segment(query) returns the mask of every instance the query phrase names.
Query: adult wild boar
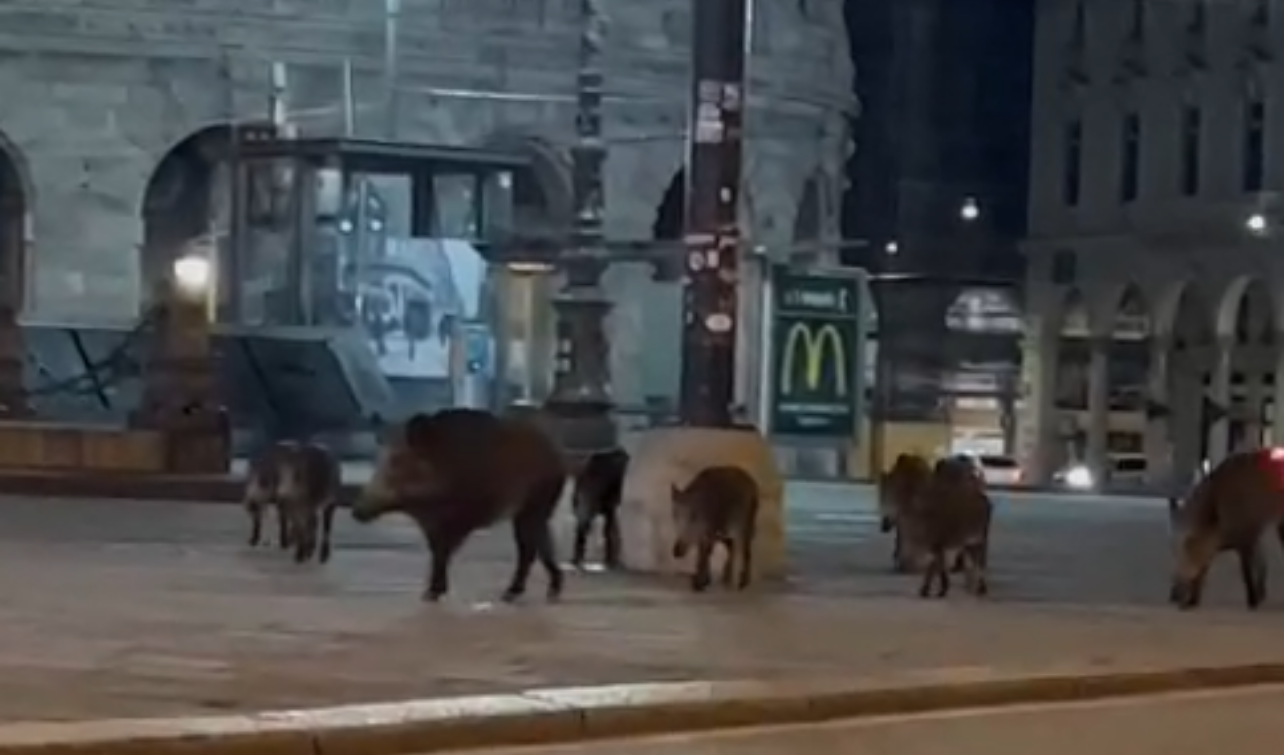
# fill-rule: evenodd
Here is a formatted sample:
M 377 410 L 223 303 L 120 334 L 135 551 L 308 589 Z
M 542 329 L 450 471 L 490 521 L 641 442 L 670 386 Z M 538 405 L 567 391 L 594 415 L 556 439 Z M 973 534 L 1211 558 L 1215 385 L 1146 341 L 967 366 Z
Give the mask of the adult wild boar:
M 903 533 L 897 525 L 902 511 L 910 506 L 926 485 L 931 476 L 932 468 L 928 460 L 918 454 L 900 453 L 896 459 L 891 469 L 880 475 L 877 487 L 879 509 L 881 520 L 881 528 L 884 533 L 891 532 L 894 538 L 892 559 L 894 571 L 903 572 L 911 571 L 915 554 L 905 553 Z
M 299 563 L 306 562 L 315 555 L 320 563 L 327 563 L 330 557 L 333 521 L 342 488 L 342 469 L 338 458 L 325 447 L 312 443 L 293 445 L 283 456 L 278 476 L 277 497 L 278 516 L 284 516 L 295 549 L 294 560 Z
M 630 459 L 629 454 L 624 450 L 619 448 L 591 454 L 576 477 L 574 491 L 575 536 L 572 563 L 577 567 L 582 567 L 594 521 L 601 519 L 604 548 L 604 561 L 607 568 L 616 569 L 620 567 L 621 538 L 618 517 L 625 477 Z
M 1273 528 L 1284 542 L 1284 453 L 1280 448 L 1241 453 L 1228 457 L 1197 483 L 1183 504 L 1177 497 L 1169 497 L 1169 516 L 1174 543 L 1175 565 L 1169 600 L 1185 610 L 1199 605 L 1207 572 L 1216 556 L 1225 551 L 1234 551 L 1238 555 L 1248 608 L 1256 609 L 1266 598 L 1267 569 L 1261 546 L 1262 535 Z
M 516 566 L 503 598 L 510 602 L 524 594 L 533 562 L 538 559 L 548 575 L 548 599 L 559 597 L 563 586 L 563 575 L 556 558 L 551 521 L 566 482 L 567 471 L 557 447 L 529 416 L 502 416 L 476 409 L 449 409 L 431 415 L 417 414 L 393 430 L 381 446 L 374 473 L 353 508 L 354 519 L 365 524 L 396 511 L 409 516 L 421 528 L 431 555 L 431 568 L 424 599 L 435 601 L 449 591 L 449 569 L 453 556 L 473 532 L 510 519 L 517 550 Z
M 932 471 L 930 478 L 909 506 L 902 510 L 899 525 L 903 529 L 907 547 L 927 555 L 927 563 L 920 589 L 920 596 L 929 598 L 936 583 L 935 597 L 944 597 L 949 593 L 951 564 L 958 561 L 965 573 L 968 591 L 978 596 L 988 593 L 988 542 L 993 506 L 970 460 L 954 457 L 938 460 Z
M 696 562 L 691 584 L 693 591 L 703 592 L 711 583 L 711 556 L 715 547 L 721 543 L 727 551 L 722 577 L 724 587 L 744 590 L 751 581 L 756 522 L 760 499 L 760 491 L 753 477 L 740 467 L 715 466 L 701 470 L 684 488 L 672 487 L 671 495 L 675 540 L 672 553 L 674 559 L 683 559 L 693 546 L 696 550 Z
M 286 460 L 298 446 L 292 441 L 281 441 L 263 449 L 251 459 L 242 503 L 250 519 L 251 529 L 248 544 L 253 548 L 264 542 L 262 529 L 265 516 L 269 510 L 274 511 L 278 532 L 277 546 L 283 550 L 292 547 L 288 517 L 280 508 L 277 495 L 281 470 Z

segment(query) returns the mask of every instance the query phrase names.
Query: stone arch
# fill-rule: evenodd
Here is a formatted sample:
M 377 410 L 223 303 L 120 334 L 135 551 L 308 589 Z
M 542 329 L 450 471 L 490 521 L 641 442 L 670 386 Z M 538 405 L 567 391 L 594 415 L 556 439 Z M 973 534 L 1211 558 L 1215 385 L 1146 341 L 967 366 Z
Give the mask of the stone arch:
M 27 270 L 29 262 L 29 233 L 34 196 L 30 174 L 21 152 L 4 134 L 0 132 L 0 302 L 11 304 L 15 311 L 21 311 L 25 297 Z
M 1149 300 L 1144 291 L 1136 283 L 1128 283 L 1120 290 L 1111 313 L 1110 332 L 1113 341 L 1137 341 L 1149 338 L 1153 331 L 1153 318 Z
M 1211 308 L 1206 298 L 1191 284 L 1182 287 L 1175 297 L 1172 313 L 1172 336 L 1175 349 L 1180 349 L 1204 345 L 1212 342 L 1214 335 L 1214 321 Z
M 201 240 L 211 244 L 228 229 L 230 215 L 228 179 L 224 171 L 223 157 L 231 143 L 231 128 L 227 123 L 205 127 L 180 140 L 165 152 L 148 179 L 139 210 L 143 228 L 143 242 L 140 252 L 140 274 L 146 298 L 155 282 L 168 274 L 170 265 L 192 244 Z
M 574 218 L 574 196 L 569 155 L 545 138 L 524 133 L 506 132 L 491 137 L 482 144 L 484 148 L 518 155 L 527 159 L 529 168 L 516 173 L 513 182 L 513 223 L 516 234 L 532 236 L 559 236 L 569 230 Z
M 823 236 L 825 205 L 823 193 L 822 179 L 819 175 L 814 175 L 804 183 L 802 192 L 795 215 L 792 238 L 796 241 L 819 241 Z
M 1091 321 L 1089 305 L 1087 298 L 1082 291 L 1076 288 L 1072 288 L 1064 292 L 1057 313 L 1059 324 L 1059 333 L 1062 338 L 1070 337 L 1087 338 L 1091 331 Z
M 685 230 L 686 200 L 686 178 L 685 169 L 679 169 L 673 175 L 655 211 L 652 226 L 652 235 L 655 240 L 674 241 L 682 238 Z
M 1275 302 L 1270 290 L 1262 279 L 1250 276 L 1242 276 L 1232 281 L 1224 292 L 1216 312 L 1216 333 L 1219 337 L 1232 338 L 1237 344 L 1259 344 L 1269 342 L 1274 335 Z

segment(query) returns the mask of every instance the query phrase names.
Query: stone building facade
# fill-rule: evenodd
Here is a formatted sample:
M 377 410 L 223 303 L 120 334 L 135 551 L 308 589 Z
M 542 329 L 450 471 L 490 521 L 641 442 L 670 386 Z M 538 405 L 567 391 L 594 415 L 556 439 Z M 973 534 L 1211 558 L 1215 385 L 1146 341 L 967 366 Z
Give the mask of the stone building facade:
M 169 266 L 168 247 L 154 243 L 209 224 L 216 170 L 200 146 L 231 122 L 267 118 L 275 65 L 285 70 L 289 122 L 303 135 L 336 135 L 344 129 L 344 65 L 352 70 L 356 135 L 442 144 L 499 147 L 529 154 L 536 164 L 518 213 L 534 222 L 567 223 L 570 210 L 568 150 L 574 137 L 574 89 L 581 0 L 401 0 L 394 54 L 389 56 L 386 7 L 375 0 L 119 0 L 82 3 L 9 2 L 0 7 L 0 239 L 11 289 L 29 319 L 128 321 L 138 315 L 150 280 Z M 752 238 L 770 251 L 802 235 L 834 235 L 855 103 L 841 0 L 772 0 L 755 4 L 745 205 Z M 690 0 L 601 0 L 610 22 L 607 71 L 607 228 L 613 238 L 650 238 L 669 190 L 681 186 L 688 85 Z M 618 390 L 626 402 L 676 383 L 676 354 L 666 328 L 677 328 L 675 284 L 652 282 L 651 272 L 625 266 L 609 275 L 618 302 L 613 322 Z
M 1278 40 L 1284 39 L 1284 4 L 1270 0 L 1236 2 L 1119 0 L 1041 0 L 1037 30 L 1029 207 L 1027 326 L 1024 351 L 1022 444 L 1027 461 L 1041 478 L 1076 455 L 1095 469 L 1109 470 L 1113 458 L 1142 455 L 1152 484 L 1186 480 L 1202 460 L 1215 461 L 1234 448 L 1284 440 L 1284 380 L 1280 380 L 1284 293 L 1284 216 L 1278 193 L 1284 186 L 1284 143 L 1277 139 L 1284 114 L 1284 70 Z

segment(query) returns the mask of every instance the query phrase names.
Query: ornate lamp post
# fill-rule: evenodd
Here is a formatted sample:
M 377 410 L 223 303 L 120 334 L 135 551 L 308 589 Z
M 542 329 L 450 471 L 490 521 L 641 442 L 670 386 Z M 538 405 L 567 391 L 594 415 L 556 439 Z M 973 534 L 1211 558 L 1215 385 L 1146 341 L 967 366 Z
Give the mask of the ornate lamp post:
M 603 233 L 605 143 L 602 130 L 603 52 L 608 23 L 601 0 L 581 0 L 582 19 L 577 84 L 576 143 L 572 150 L 574 221 L 570 246 L 560 257 L 566 283 L 553 302 L 557 316 L 556 335 L 557 342 L 554 386 L 545 408 L 558 419 L 561 445 L 574 455 L 616 446 L 616 433 L 610 414 L 612 407 L 609 350 L 604 324 L 612 306 L 600 284 L 608 262 Z

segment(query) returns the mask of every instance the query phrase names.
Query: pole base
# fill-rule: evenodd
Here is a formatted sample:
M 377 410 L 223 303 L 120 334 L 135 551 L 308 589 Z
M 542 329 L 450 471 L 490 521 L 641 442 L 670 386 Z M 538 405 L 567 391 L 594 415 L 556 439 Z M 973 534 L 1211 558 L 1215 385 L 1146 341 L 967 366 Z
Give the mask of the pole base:
M 750 473 L 758 483 L 760 496 L 753 556 L 754 580 L 785 577 L 784 487 L 769 440 L 752 428 L 732 429 L 688 427 L 653 429 L 644 435 L 632 457 L 625 480 L 620 516 L 624 563 L 630 570 L 663 574 L 690 574 L 693 566 L 691 557 L 680 561 L 672 557 L 674 536 L 671 497 L 672 485 L 685 486 L 698 471 L 713 466 L 738 466 Z M 720 573 L 721 563 L 715 563 L 714 574 Z M 724 558 L 719 548 L 714 557 Z
M 577 466 L 592 453 L 611 450 L 618 447 L 618 436 L 609 405 L 548 401 L 544 407 L 544 412 L 552 432 L 564 454 Z

